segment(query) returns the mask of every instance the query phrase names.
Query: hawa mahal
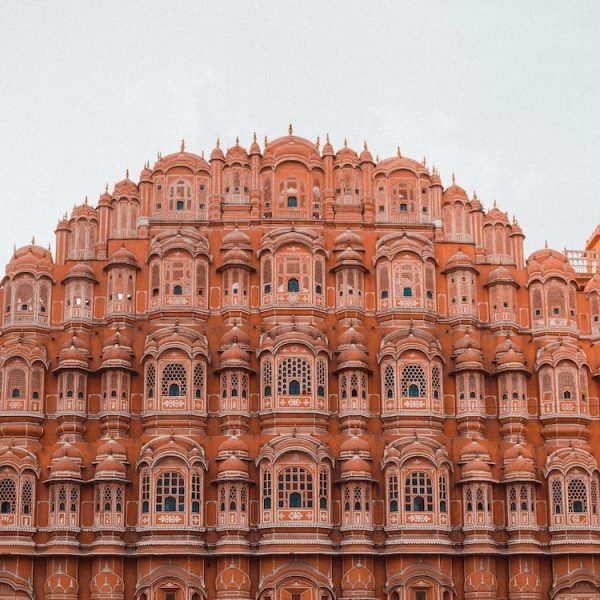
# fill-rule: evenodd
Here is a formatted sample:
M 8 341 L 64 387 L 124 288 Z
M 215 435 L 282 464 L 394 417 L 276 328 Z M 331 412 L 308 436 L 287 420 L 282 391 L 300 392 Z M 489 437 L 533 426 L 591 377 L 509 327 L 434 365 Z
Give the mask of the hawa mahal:
M 522 229 L 495 206 L 489 211 L 454 182 L 445 188 L 436 169 L 401 155 L 375 161 L 366 146 L 359 152 L 297 137 L 290 128 L 289 135 L 244 149 L 238 142 L 224 152 L 218 142 L 208 160 L 184 148 L 145 166 L 137 183 L 127 177 L 101 195 L 96 206 L 81 204 L 57 223 L 55 254 L 33 243 L 15 250 L 1 283 L 0 388 L 0 600 L 584 600 L 600 598 L 600 403 L 600 228 L 581 251 L 538 250 L 525 260 Z

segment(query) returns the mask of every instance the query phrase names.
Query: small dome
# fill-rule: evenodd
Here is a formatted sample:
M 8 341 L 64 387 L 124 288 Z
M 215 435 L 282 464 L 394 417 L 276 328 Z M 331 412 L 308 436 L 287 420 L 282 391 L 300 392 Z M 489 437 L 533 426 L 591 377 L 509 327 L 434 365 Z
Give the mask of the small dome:
M 538 274 L 543 275 L 556 274 L 564 277 L 571 278 L 575 277 L 575 273 L 567 257 L 563 254 L 557 251 L 546 248 L 533 253 L 527 260 L 527 270 L 530 275 Z
M 238 162 L 242 162 L 244 164 L 249 164 L 248 154 L 244 147 L 239 145 L 239 140 L 236 140 L 236 144 L 228 149 L 225 158 L 228 163 Z
M 248 456 L 248 446 L 239 436 L 233 435 L 224 440 L 219 446 L 218 449 L 218 456 L 226 455 Z
M 474 457 L 481 456 L 488 457 L 489 455 L 487 448 L 483 444 L 481 439 L 473 438 L 469 443 L 464 446 L 461 452 L 461 461 L 467 461 L 473 459 Z
M 372 155 L 369 150 L 367 145 L 365 141 L 363 149 L 359 157 L 359 161 L 362 163 L 369 162 L 374 164 L 373 156 Z
M 149 164 L 146 164 L 140 173 L 139 179 L 141 183 L 142 181 L 146 182 L 151 181 L 152 177 L 152 171 L 149 166 Z
M 97 477 L 113 477 L 124 478 L 126 474 L 126 468 L 123 464 L 112 456 L 110 455 L 97 464 L 95 473 Z
M 248 251 L 236 248 L 232 248 L 234 249 L 227 250 L 223 256 L 223 265 L 250 265 L 250 257 Z
M 600 273 L 596 273 L 588 282 L 585 287 L 585 293 L 589 293 L 593 291 L 599 291 L 600 289 Z
M 371 467 L 367 461 L 354 455 L 351 459 L 343 461 L 341 465 L 341 473 L 344 474 L 354 473 L 359 474 L 366 474 L 371 475 Z
M 223 236 L 222 241 L 222 247 L 229 247 L 238 246 L 242 247 L 251 246 L 251 240 L 249 235 L 237 227 L 231 231 L 230 231 Z
M 340 444 L 340 455 L 348 453 L 353 454 L 357 454 L 361 456 L 370 456 L 371 452 L 370 449 L 370 445 L 366 436 L 360 436 L 354 435 L 347 438 Z
M 364 336 L 361 331 L 357 329 L 352 325 L 341 333 L 338 338 L 338 348 L 342 348 L 348 345 L 352 345 L 354 344 L 366 347 L 366 340 Z
M 138 196 L 138 188 L 136 184 L 127 177 L 126 178 L 116 183 L 113 192 L 113 197 L 130 196 Z
M 108 185 L 107 188 L 99 197 L 98 203 L 98 207 L 103 206 L 110 206 L 111 200 L 112 202 L 112 197 L 108 191 Z
M 357 248 L 364 249 L 364 244 L 362 239 L 360 235 L 354 231 L 348 229 L 339 234 L 335 239 L 334 242 L 335 247 L 343 250 L 345 248 L 349 246 L 353 248 Z
M 450 256 L 446 263 L 446 271 L 455 268 L 465 267 L 468 268 L 473 268 L 474 262 L 472 258 L 460 250 Z
M 72 279 L 86 279 L 94 282 L 98 282 L 97 281 L 94 271 L 90 266 L 91 265 L 81 262 L 79 262 L 72 266 L 67 272 L 62 282 Z
M 487 285 L 492 285 L 498 283 L 514 283 L 515 279 L 514 275 L 504 266 L 499 266 L 492 270 L 489 274 L 487 280 Z
M 348 247 L 341 251 L 336 257 L 336 265 L 349 264 L 362 266 L 362 258 L 360 254 L 354 248 Z
M 119 265 L 120 266 L 129 266 L 138 269 L 140 268 L 138 264 L 134 254 L 128 250 L 127 250 L 123 244 L 119 249 L 114 252 L 110 257 L 107 264 L 107 267 Z
M 442 203 L 448 202 L 455 198 L 460 198 L 468 202 L 469 202 L 468 196 L 465 190 L 453 181 L 453 184 L 444 190 L 443 194 Z
M 249 154 L 252 155 L 260 155 L 261 153 L 260 147 L 258 143 L 257 142 L 256 134 L 254 134 L 252 143 L 250 149 Z
M 71 459 L 65 457 L 65 458 L 60 459 L 53 463 L 50 468 L 50 477 L 55 478 L 60 476 L 80 478 L 80 468 L 78 464 Z
M 64 348 L 59 352 L 58 359 L 59 367 L 65 368 L 67 367 L 88 369 L 89 349 L 85 343 L 75 335 L 73 335 L 68 346 Z
M 508 224 L 509 222 L 508 215 L 500 210 L 496 207 L 494 207 L 489 211 L 488 211 L 484 218 L 484 223 L 495 222 L 499 221 L 503 223 Z
M 349 162 L 355 164 L 358 162 L 358 156 L 356 152 L 352 149 L 347 146 L 345 141 L 345 145 L 335 154 L 335 161 L 337 164 Z
M 338 359 L 339 367 L 337 368 L 368 368 L 368 357 L 365 351 L 361 349 L 358 345 L 352 344 L 341 352 Z
M 97 456 L 120 455 L 125 456 L 125 450 L 123 446 L 116 439 L 112 438 L 107 438 L 98 448 L 97 452 Z
M 13 276 L 21 272 L 52 275 L 53 265 L 52 255 L 48 249 L 45 249 L 32 243 L 28 245 L 15 250 L 11 259 L 6 266 L 6 272 L 7 276 Z
M 508 479 L 513 479 L 519 477 L 528 478 L 535 477 L 535 469 L 533 461 L 526 459 L 520 455 L 507 465 L 504 470 L 505 477 Z
M 237 343 L 244 347 L 249 347 L 249 337 L 246 331 L 242 329 L 238 326 L 236 321 L 231 328 L 222 335 L 221 340 L 221 347 L 224 348 L 232 344 Z
M 210 156 L 210 160 L 223 160 L 224 162 L 225 157 L 223 152 L 221 148 L 220 147 L 220 142 L 218 139 L 215 147 L 212 151 Z
M 234 343 L 223 352 L 221 356 L 220 369 L 227 367 L 232 368 L 236 367 L 247 368 L 249 365 L 248 352 L 242 348 L 236 343 Z
M 504 460 L 507 461 L 513 460 L 519 456 L 522 456 L 528 459 L 533 460 L 535 455 L 533 450 L 530 445 L 518 441 L 517 443 L 509 447 L 504 451 L 503 456 Z
M 460 338 L 454 341 L 454 351 L 469 349 L 481 350 L 481 345 L 478 340 L 471 335 L 469 331 L 468 331 Z
M 236 456 L 230 456 L 219 464 L 218 469 L 218 474 L 228 473 L 237 474 L 242 473 L 247 476 L 248 472 L 248 468 L 247 464 Z
M 491 478 L 491 469 L 488 464 L 479 458 L 476 458 L 463 465 L 462 470 L 462 475 L 463 479 L 487 479 Z

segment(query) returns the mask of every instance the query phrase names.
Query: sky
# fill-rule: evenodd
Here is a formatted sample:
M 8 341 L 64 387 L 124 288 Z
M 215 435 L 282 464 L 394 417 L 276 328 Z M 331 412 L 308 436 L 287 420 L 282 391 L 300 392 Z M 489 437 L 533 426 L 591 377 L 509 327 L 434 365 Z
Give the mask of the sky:
M 452 172 L 470 195 L 476 189 L 482 203 L 515 214 L 526 235 L 526 254 L 544 246 L 579 249 L 600 221 L 600 206 L 595 180 L 600 161 L 600 1 L 419 1 L 272 2 L 134 1 L 1 1 L 0 35 L 0 264 L 9 261 L 13 248 L 32 241 L 54 247 L 54 229 L 60 216 L 87 197 L 94 206 L 108 181 L 110 188 L 129 171 L 135 181 L 145 162 L 178 149 L 183 136 L 189 151 L 210 153 L 218 136 L 226 148 L 234 144 L 236 136 L 248 147 L 255 130 L 260 140 L 285 135 L 291 122 L 297 135 L 322 140 L 328 132 L 336 149 L 347 139 L 350 146 L 359 150 L 366 139 L 373 155 L 392 156 L 399 145 L 403 155 L 437 165 L 445 185 L 450 185 Z

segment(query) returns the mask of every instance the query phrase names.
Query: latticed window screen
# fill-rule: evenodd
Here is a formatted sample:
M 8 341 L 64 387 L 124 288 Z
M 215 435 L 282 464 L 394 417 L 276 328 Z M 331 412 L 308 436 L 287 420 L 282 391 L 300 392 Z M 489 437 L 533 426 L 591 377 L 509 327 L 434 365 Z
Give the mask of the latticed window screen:
M 596 476 L 594 475 L 591 480 L 591 486 L 590 495 L 592 511 L 594 515 L 598 514 L 598 481 Z
M 146 393 L 148 397 L 154 397 L 156 381 L 156 369 L 153 363 L 149 363 L 146 372 Z
M 324 469 L 319 472 L 319 508 L 323 509 L 327 508 L 328 500 L 328 472 Z
M 561 480 L 555 478 L 552 482 L 551 486 L 552 494 L 552 510 L 554 514 L 561 514 L 563 511 L 563 485 Z
M 289 467 L 280 472 L 278 479 L 278 508 L 313 508 L 313 479 L 309 471 L 302 467 Z
M 568 483 L 567 491 L 568 503 L 568 509 L 570 513 L 582 513 L 587 512 L 588 508 L 587 501 L 587 487 L 584 481 L 580 478 L 573 478 Z
M 15 479 L 9 477 L 0 478 L 0 513 L 5 514 L 12 514 L 16 512 L 16 484 Z
M 432 395 L 435 400 L 441 398 L 441 366 L 435 363 L 432 367 Z
M 395 473 L 391 473 L 388 478 L 388 506 L 390 512 L 398 512 L 399 508 L 399 486 L 398 475 Z
M 509 491 L 509 510 L 514 513 L 517 509 L 517 493 L 516 489 L 513 485 Z
M 21 513 L 27 515 L 33 513 L 33 482 L 31 478 L 27 478 L 22 481 L 21 494 Z
M 403 366 L 401 373 L 401 393 L 403 397 L 417 397 L 422 398 L 426 397 L 426 382 L 425 373 L 422 367 L 417 364 L 408 364 Z
M 263 286 L 268 286 L 272 285 L 272 262 L 270 257 L 268 257 L 263 259 L 262 264 L 262 280 Z M 263 287 L 263 291 L 269 291 Z
M 278 370 L 278 393 L 282 395 L 288 395 L 294 393 L 298 393 L 301 395 L 310 395 L 312 392 L 311 371 L 309 362 L 306 359 L 291 357 L 283 360 L 279 363 Z M 294 387 L 298 387 L 299 392 L 294 392 Z M 296 381 L 296 384 L 291 383 Z
M 196 263 L 196 294 L 198 297 L 205 298 L 207 295 L 207 267 L 205 261 L 201 261 Z
M 272 394 L 273 376 L 272 378 L 273 372 L 272 361 L 270 358 L 263 361 L 262 366 L 263 387 L 263 391 L 264 395 L 268 396 Z
M 142 473 L 141 484 L 141 493 L 142 513 L 148 513 L 150 509 L 150 474 L 146 471 Z
M 267 509 L 271 508 L 272 498 L 272 476 L 270 470 L 265 470 L 263 474 L 262 488 L 263 500 L 263 508 Z
M 187 396 L 187 368 L 181 363 L 169 363 L 163 366 L 161 384 L 161 392 L 163 396 L 175 395 L 182 396 Z M 174 387 L 171 386 L 178 386 L 178 390 Z
M 465 509 L 468 513 L 473 511 L 473 497 L 472 490 L 470 487 L 466 489 L 465 498 Z
M 394 398 L 395 394 L 395 370 L 393 364 L 387 364 L 384 368 L 384 394 L 386 398 Z
M 16 367 L 9 370 L 7 380 L 8 396 L 14 398 L 21 398 L 25 396 L 26 390 L 26 372 L 24 368 Z
M 191 509 L 192 513 L 199 513 L 201 506 L 201 475 L 198 473 L 193 473 L 191 481 Z
M 199 363 L 194 365 L 193 378 L 194 398 L 202 398 L 204 394 L 204 368 L 202 364 Z
M 575 398 L 576 382 L 575 370 L 574 367 L 564 366 L 558 369 L 558 380 L 559 398 Z
M 377 270 L 377 274 L 379 289 L 379 296 L 383 299 L 388 298 L 390 286 L 389 281 L 389 264 L 383 263 L 385 264 L 380 264 Z
M 433 512 L 433 487 L 431 478 L 426 472 L 414 472 L 406 476 L 404 490 L 405 510 L 408 512 L 420 512 L 424 511 Z
M 155 506 L 156 512 L 184 512 L 185 508 L 185 485 L 183 476 L 177 472 L 165 472 L 160 475 L 156 482 L 156 493 Z
M 444 513 L 447 512 L 448 508 L 447 504 L 448 498 L 447 499 L 448 493 L 447 478 L 445 474 L 441 474 L 438 479 L 438 484 L 439 504 L 440 512 Z

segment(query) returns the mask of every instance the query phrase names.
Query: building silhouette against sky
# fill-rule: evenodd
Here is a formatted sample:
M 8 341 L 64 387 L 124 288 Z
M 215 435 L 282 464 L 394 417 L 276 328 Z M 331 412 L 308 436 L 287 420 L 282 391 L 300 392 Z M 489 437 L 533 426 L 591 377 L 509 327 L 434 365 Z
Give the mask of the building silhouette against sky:
M 2 324 L 0 346 L 0 598 L 59 600 L 456 600 L 460 599 L 579 600 L 600 597 L 599 401 L 600 277 L 597 271 L 600 229 L 581 251 L 538 250 L 525 261 L 521 228 L 496 206 L 486 211 L 475 193 L 470 197 L 454 180 L 445 188 L 435 168 L 400 155 L 375 160 L 366 145 L 361 152 L 289 135 L 245 149 L 237 142 L 225 152 L 218 143 L 208 159 L 184 148 L 143 167 L 137 184 L 127 176 L 96 203 L 77 206 L 57 224 L 55 255 L 34 244 L 15 250 L 2 283 Z

